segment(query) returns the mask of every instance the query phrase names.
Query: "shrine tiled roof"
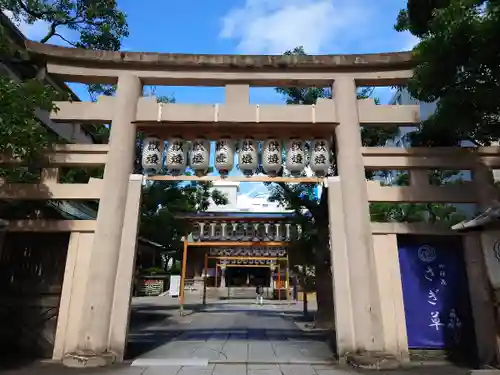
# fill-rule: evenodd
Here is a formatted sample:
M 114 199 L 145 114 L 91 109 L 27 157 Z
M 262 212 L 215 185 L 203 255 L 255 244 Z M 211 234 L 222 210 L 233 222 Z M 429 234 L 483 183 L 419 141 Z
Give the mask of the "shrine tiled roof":
M 189 219 L 199 219 L 203 220 L 216 219 L 235 219 L 233 218 L 243 219 L 247 218 L 248 219 L 279 220 L 289 218 L 293 218 L 296 214 L 292 212 L 256 212 L 234 211 L 218 211 L 216 212 L 210 212 L 188 213 L 181 214 L 177 215 L 178 218 Z

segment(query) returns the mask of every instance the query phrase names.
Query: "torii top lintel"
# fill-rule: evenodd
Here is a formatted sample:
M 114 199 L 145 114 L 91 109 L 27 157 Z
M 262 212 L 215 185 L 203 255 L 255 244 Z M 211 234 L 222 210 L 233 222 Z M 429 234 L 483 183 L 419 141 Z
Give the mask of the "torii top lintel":
M 367 80 L 359 84 L 374 84 L 376 80 L 381 85 L 392 84 L 399 80 L 406 80 L 409 75 L 401 72 L 411 72 L 413 65 L 412 52 L 374 53 L 370 54 L 320 55 L 296 56 L 268 55 L 225 55 L 137 52 L 105 51 L 90 50 L 57 46 L 30 41 L 26 41 L 26 48 L 32 56 L 45 62 L 49 65 L 71 67 L 86 68 L 85 72 L 80 73 L 78 81 L 92 82 L 97 80 L 90 73 L 99 69 L 107 69 L 107 74 L 99 74 L 99 81 L 105 83 L 115 81 L 117 73 L 124 70 L 149 71 L 171 70 L 179 72 L 188 71 L 248 73 L 281 73 L 285 72 L 318 73 L 371 73 L 384 72 L 389 73 L 385 83 L 382 75 L 359 76 L 361 80 Z M 242 78 L 241 81 L 252 85 L 263 86 L 275 86 L 277 81 L 258 79 L 254 81 Z M 166 84 L 165 80 L 150 74 L 142 77 L 146 84 Z M 310 83 L 326 83 L 325 79 L 311 77 L 306 80 Z M 203 85 L 221 85 L 216 79 L 204 80 Z M 302 82 L 302 77 L 284 83 L 288 85 L 293 85 Z M 49 73 L 64 76 L 64 72 L 49 69 Z M 66 76 L 75 76 L 72 70 L 66 70 Z M 183 80 L 186 85 L 194 84 Z M 394 76 L 394 72 L 400 72 L 398 76 Z

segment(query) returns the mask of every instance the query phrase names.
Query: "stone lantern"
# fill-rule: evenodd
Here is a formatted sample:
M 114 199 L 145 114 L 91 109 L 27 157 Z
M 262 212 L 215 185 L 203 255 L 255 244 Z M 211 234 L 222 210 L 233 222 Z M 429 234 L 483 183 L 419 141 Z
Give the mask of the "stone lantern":
M 163 141 L 156 137 L 146 137 L 143 141 L 142 157 L 141 161 L 143 170 L 145 174 L 156 174 L 161 170 L 162 166 L 162 160 L 164 145 Z
M 327 174 L 331 164 L 330 159 L 330 144 L 328 140 L 324 139 L 314 139 L 311 144 L 310 163 L 310 167 L 313 172 L 318 176 L 324 176 Z
M 233 169 L 234 165 L 234 160 L 235 146 L 233 141 L 228 137 L 223 137 L 216 142 L 215 159 L 214 166 L 219 172 L 221 176 L 227 176 L 229 172 Z
M 282 167 L 282 153 L 281 140 L 274 138 L 270 138 L 264 141 L 262 152 L 262 164 L 264 172 L 270 176 L 276 176 Z
M 174 175 L 178 175 L 183 174 L 187 164 L 187 146 L 185 142 L 181 137 L 175 137 L 168 140 L 166 155 L 166 165 L 167 171 Z
M 245 176 L 249 176 L 253 175 L 256 171 L 259 165 L 258 156 L 257 142 L 252 138 L 248 137 L 240 141 L 239 160 L 238 158 L 239 168 Z
M 286 168 L 293 176 L 299 175 L 303 171 L 307 164 L 307 159 L 305 142 L 297 138 L 293 138 L 288 140 L 286 148 Z
M 210 142 L 204 138 L 200 137 L 193 140 L 189 153 L 189 165 L 194 171 L 197 176 L 204 176 L 207 172 L 209 167 L 210 155 Z

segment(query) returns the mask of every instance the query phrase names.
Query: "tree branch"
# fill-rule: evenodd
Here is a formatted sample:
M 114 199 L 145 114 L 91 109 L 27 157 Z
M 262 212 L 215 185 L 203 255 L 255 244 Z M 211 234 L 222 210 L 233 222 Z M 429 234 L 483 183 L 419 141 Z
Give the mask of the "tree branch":
M 49 30 L 45 37 L 43 37 L 40 41 L 40 43 L 45 43 L 56 34 L 56 27 L 59 25 L 55 22 L 53 22 L 50 26 Z
M 56 36 L 60 38 L 67 43 L 74 47 L 77 47 L 76 43 L 70 41 L 65 38 L 61 35 L 57 33 L 56 33 L 52 36 Z

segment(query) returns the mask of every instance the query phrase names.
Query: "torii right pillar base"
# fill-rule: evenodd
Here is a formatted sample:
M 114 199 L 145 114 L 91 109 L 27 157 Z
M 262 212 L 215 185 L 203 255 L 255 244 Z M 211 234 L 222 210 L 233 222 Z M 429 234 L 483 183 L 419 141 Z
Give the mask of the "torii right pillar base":
M 354 353 L 350 353 L 346 355 L 346 364 L 350 365 L 353 367 L 368 370 L 394 370 L 399 368 L 403 366 L 403 363 L 393 355 L 389 353 L 384 352 L 366 351 L 368 352 Z

